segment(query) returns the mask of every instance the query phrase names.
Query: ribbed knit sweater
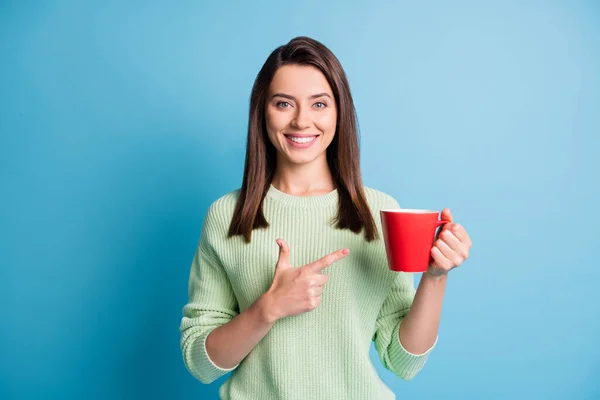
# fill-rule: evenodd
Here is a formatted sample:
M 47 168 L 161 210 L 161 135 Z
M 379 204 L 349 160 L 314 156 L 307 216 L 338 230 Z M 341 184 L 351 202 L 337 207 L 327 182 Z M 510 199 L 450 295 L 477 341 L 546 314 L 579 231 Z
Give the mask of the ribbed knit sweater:
M 410 380 L 422 369 L 432 348 L 422 354 L 410 354 L 399 342 L 399 325 L 411 306 L 415 292 L 412 274 L 394 272 L 388 268 L 379 213 L 379 209 L 400 208 L 395 199 L 385 193 L 364 186 L 368 203 L 377 225 L 379 239 L 371 242 L 365 241 L 364 232 L 356 234 L 348 230 L 337 230 L 332 222 L 337 212 L 338 190 L 322 195 L 301 197 L 287 194 L 271 186 L 263 203 L 263 212 L 270 227 L 253 231 L 251 243 L 246 244 L 241 236 L 226 237 L 240 189 L 228 193 L 211 204 L 205 218 L 199 243 L 192 263 L 189 282 L 189 302 L 184 306 L 181 324 L 181 348 L 185 365 L 191 374 L 203 383 L 209 383 L 233 370 L 231 375 L 219 389 L 221 399 L 242 400 L 264 400 L 395 399 L 395 395 L 380 379 L 370 359 L 369 350 L 373 340 L 383 366 L 401 378 Z M 341 248 L 349 248 L 349 255 L 323 270 L 330 278 L 323 288 L 321 304 L 312 311 L 278 320 L 267 334 L 238 365 L 230 369 L 221 369 L 208 356 L 204 342 L 211 331 L 229 321 L 257 300 L 272 284 L 279 253 L 276 238 L 283 238 L 290 246 L 290 262 L 293 267 L 303 266 Z

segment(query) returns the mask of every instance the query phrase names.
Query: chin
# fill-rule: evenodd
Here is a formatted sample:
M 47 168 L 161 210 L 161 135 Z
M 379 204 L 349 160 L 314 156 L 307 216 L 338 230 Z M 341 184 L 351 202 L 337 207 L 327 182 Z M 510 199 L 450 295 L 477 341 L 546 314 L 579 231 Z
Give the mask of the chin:
M 311 155 L 308 154 L 304 155 L 293 155 L 295 156 L 286 155 L 285 157 L 289 163 L 297 165 L 308 164 L 316 160 L 320 156 L 316 155 Z
M 316 158 L 298 157 L 286 157 L 288 162 L 291 164 L 300 165 L 304 164 L 308 164 L 312 162 Z

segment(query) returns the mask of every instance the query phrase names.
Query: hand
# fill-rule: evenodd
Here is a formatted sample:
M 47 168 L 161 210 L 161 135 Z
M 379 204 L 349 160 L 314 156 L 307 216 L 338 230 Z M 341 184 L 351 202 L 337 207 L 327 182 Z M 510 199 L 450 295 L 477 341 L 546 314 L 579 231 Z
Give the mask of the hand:
M 298 268 L 294 268 L 290 265 L 289 258 L 290 251 L 287 243 L 281 239 L 277 239 L 277 243 L 280 248 L 279 256 L 272 285 L 266 294 L 269 298 L 269 310 L 274 320 L 297 315 L 314 310 L 320 303 L 323 286 L 328 280 L 328 276 L 321 273 L 325 268 L 349 255 L 349 249 L 341 249 L 314 262 Z
M 433 276 L 441 276 L 446 275 L 451 270 L 459 266 L 468 258 L 470 249 L 472 245 L 471 239 L 465 229 L 459 224 L 453 222 L 452 214 L 448 208 L 444 208 L 440 218 L 451 222 L 444 224 L 438 235 L 430 252 L 432 258 L 427 273 Z

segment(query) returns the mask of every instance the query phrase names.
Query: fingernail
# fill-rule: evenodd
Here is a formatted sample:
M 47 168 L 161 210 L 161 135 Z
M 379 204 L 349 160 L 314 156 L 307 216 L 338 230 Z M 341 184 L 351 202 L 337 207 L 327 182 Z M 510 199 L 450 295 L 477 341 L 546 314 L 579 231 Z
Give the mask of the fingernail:
M 342 254 L 347 255 L 349 252 L 349 250 L 347 249 L 343 249 L 342 252 Z

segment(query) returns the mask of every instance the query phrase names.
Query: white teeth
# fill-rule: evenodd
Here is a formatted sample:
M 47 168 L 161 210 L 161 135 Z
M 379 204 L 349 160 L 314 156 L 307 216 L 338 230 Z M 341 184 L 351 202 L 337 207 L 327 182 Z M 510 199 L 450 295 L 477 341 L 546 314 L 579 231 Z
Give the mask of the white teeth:
M 302 143 L 300 144 L 307 143 L 312 141 L 317 137 L 315 136 L 313 137 L 306 138 L 288 137 L 291 141 L 298 143 Z

